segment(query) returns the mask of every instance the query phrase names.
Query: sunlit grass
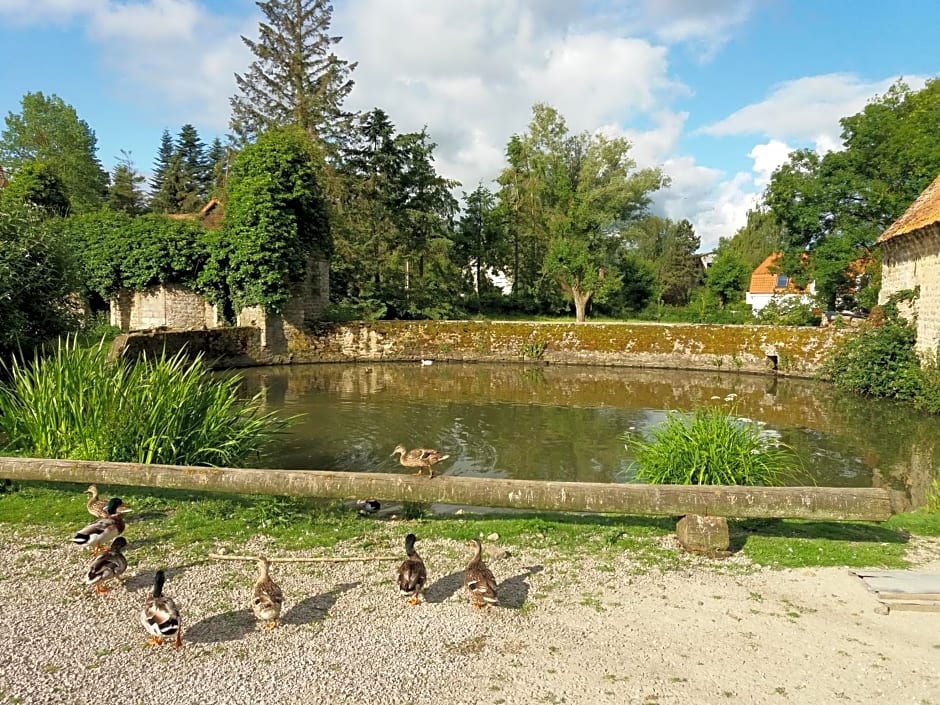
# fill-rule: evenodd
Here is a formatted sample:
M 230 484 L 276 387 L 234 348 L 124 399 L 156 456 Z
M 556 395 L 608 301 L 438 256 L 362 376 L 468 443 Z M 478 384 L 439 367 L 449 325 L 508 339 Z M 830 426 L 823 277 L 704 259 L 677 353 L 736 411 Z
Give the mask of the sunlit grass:
M 633 467 L 636 479 L 651 484 L 716 485 L 748 485 L 771 486 L 784 484 L 800 461 L 796 453 L 754 422 L 740 418 L 717 406 L 699 408 L 690 414 L 671 412 L 663 423 L 651 431 L 649 439 L 633 434 L 624 434 L 623 439 L 634 458 Z
M 346 541 L 366 552 L 385 554 L 398 548 L 406 533 L 414 532 L 422 539 L 449 539 L 458 541 L 497 534 L 493 542 L 510 550 L 527 549 L 546 551 L 548 563 L 563 562 L 575 571 L 589 557 L 608 560 L 625 555 L 640 571 L 677 569 L 686 564 L 686 554 L 663 539 L 676 531 L 674 518 L 529 512 L 429 515 L 422 518 L 389 522 L 360 517 L 351 503 L 315 499 L 187 492 L 136 487 L 102 487 L 108 496 L 120 496 L 132 509 L 127 532 L 141 557 L 162 556 L 172 549 L 199 559 L 222 545 L 235 550 L 259 534 L 263 534 L 274 552 L 324 548 Z M 909 535 L 940 536 L 940 514 L 918 513 L 897 515 L 884 524 L 780 520 L 743 520 L 730 522 L 732 552 L 760 565 L 780 568 L 824 566 L 904 568 Z M 91 519 L 85 508 L 84 485 L 18 482 L 0 492 L 0 517 L 6 527 L 62 536 L 63 543 Z M 736 570 L 747 570 L 749 562 L 729 566 Z M 729 564 L 713 560 L 712 566 L 722 570 Z
M 0 437 L 4 454 L 66 459 L 195 465 L 242 466 L 260 453 L 287 424 L 272 413 L 263 413 L 260 396 L 246 401 L 238 396 L 239 377 L 212 377 L 200 358 L 189 360 L 181 353 L 133 362 L 123 360 L 109 361 L 104 343 L 82 348 L 73 341 L 64 341 L 48 355 L 28 361 L 14 360 L 7 368 L 8 383 L 0 387 Z

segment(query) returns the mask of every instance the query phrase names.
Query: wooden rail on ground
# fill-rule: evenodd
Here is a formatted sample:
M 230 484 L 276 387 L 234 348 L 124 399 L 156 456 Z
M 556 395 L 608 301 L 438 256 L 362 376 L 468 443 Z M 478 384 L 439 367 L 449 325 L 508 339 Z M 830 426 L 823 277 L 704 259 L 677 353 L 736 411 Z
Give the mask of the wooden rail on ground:
M 0 457 L 0 478 L 24 480 L 152 487 L 212 492 L 300 496 L 341 499 L 376 498 L 383 500 L 553 511 L 595 512 L 634 515 L 671 516 L 693 514 L 735 518 L 790 518 L 835 521 L 885 521 L 894 513 L 890 491 L 879 488 L 696 486 L 560 482 L 437 476 L 432 479 L 400 474 L 303 470 L 217 468 L 4 457 Z

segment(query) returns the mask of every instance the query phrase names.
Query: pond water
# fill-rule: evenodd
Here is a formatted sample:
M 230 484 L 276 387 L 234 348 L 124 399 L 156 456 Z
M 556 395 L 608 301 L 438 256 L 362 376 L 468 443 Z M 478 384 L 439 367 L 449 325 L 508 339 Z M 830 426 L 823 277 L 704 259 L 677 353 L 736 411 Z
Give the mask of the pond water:
M 706 404 L 733 405 L 736 415 L 762 423 L 799 454 L 805 474 L 795 483 L 828 486 L 882 486 L 906 490 L 915 505 L 922 501 L 940 467 L 940 418 L 922 415 L 903 405 L 841 394 L 825 383 L 808 380 L 722 373 L 606 367 L 454 363 L 414 363 L 313 364 L 240 370 L 246 393 L 262 392 L 268 406 L 286 416 L 300 416 L 264 462 L 276 468 L 408 473 L 391 454 L 397 444 L 436 448 L 451 455 L 436 470 L 439 474 L 522 479 L 600 482 L 629 482 L 632 459 L 620 438 L 623 433 L 646 433 L 664 419 L 670 410 L 688 411 Z

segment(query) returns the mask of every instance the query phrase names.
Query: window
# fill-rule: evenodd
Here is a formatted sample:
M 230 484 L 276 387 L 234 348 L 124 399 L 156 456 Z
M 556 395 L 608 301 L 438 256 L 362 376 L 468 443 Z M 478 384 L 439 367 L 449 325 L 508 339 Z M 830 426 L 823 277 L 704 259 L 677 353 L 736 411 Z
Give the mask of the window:
M 788 285 L 789 279 L 788 275 L 778 274 L 776 280 L 775 288 L 780 289 L 786 289 Z

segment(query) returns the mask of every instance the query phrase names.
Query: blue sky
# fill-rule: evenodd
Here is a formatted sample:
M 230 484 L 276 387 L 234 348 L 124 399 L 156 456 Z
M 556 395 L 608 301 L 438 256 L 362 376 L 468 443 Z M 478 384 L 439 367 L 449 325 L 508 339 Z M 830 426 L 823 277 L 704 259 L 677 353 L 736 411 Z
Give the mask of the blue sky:
M 797 146 L 826 150 L 839 148 L 839 118 L 856 113 L 902 75 L 916 89 L 940 71 L 940 52 L 935 48 L 940 9 L 937 0 L 457 0 L 335 0 L 333 32 L 344 37 L 337 52 L 359 64 L 347 108 L 383 108 L 402 132 L 426 127 L 437 144 L 438 170 L 472 190 L 478 182 L 491 183 L 503 165 L 503 150 L 510 135 L 525 130 L 534 102 L 546 102 L 561 110 L 572 130 L 601 130 L 630 137 L 638 164 L 663 166 L 673 185 L 656 196 L 656 212 L 692 221 L 706 251 L 743 224 L 747 209 L 754 206 L 771 171 Z M 205 142 L 226 133 L 235 72 L 244 72 L 252 58 L 239 37 L 256 35 L 260 12 L 251 0 L 0 0 L 0 113 L 18 112 L 26 92 L 54 93 L 73 106 L 97 134 L 100 160 L 110 169 L 122 150 L 129 150 L 139 170 L 149 172 L 164 127 L 175 134 L 184 123 L 194 123 Z

